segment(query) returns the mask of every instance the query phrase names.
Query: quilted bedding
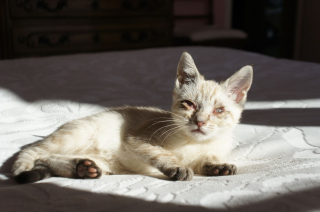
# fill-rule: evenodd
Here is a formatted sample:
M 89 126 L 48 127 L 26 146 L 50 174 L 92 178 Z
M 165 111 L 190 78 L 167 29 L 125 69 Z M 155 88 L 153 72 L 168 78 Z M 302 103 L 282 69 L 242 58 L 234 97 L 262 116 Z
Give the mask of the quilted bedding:
M 219 211 L 320 211 L 320 64 L 300 62 L 273 58 L 253 53 L 221 48 L 188 47 L 184 48 L 167 48 L 120 52 L 113 52 L 0 61 L 0 211 L 7 211 L 204 211 L 208 210 Z M 224 80 L 244 65 L 253 65 L 254 78 L 241 123 L 235 130 L 236 147 L 230 158 L 230 162 L 238 165 L 238 174 L 233 176 L 213 177 L 195 176 L 191 182 L 175 182 L 159 176 L 125 175 L 104 176 L 97 180 L 84 180 L 60 178 L 50 178 L 33 184 L 17 185 L 11 178 L 10 168 L 16 154 L 22 146 L 36 141 L 49 134 L 67 121 L 96 113 L 109 106 L 136 105 L 155 106 L 170 110 L 171 102 L 171 95 L 176 73 L 176 69 L 181 53 L 186 50 L 192 55 L 199 70 L 207 79 Z

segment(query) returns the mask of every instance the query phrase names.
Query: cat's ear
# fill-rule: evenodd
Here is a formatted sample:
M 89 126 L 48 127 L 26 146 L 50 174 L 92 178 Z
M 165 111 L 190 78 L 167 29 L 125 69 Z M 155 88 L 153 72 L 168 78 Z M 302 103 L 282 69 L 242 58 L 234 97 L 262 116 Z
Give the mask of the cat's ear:
M 223 84 L 226 90 L 227 95 L 233 100 L 239 104 L 243 106 L 246 100 L 247 94 L 252 84 L 253 72 L 252 66 L 245 66 L 242 68 L 225 81 Z
M 184 52 L 181 57 L 178 65 L 177 72 L 176 86 L 181 87 L 186 84 L 196 83 L 199 79 L 201 76 L 197 69 L 195 64 L 191 56 L 191 55 L 186 52 Z

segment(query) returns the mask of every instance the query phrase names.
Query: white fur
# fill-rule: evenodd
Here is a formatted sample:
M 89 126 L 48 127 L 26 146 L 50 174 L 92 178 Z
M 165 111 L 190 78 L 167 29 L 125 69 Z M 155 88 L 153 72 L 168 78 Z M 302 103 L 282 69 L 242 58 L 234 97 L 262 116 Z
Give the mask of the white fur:
M 63 126 L 43 140 L 32 145 L 22 150 L 13 166 L 14 176 L 24 171 L 32 170 L 36 159 L 54 158 L 69 160 L 73 158 L 91 159 L 106 173 L 122 174 L 131 172 L 145 174 L 177 166 L 191 167 L 195 173 L 201 173 L 201 168 L 206 161 L 218 163 L 225 162 L 225 158 L 232 149 L 232 130 L 239 121 L 247 92 L 251 86 L 252 76 L 252 67 L 246 66 L 225 82 L 220 84 L 214 81 L 205 80 L 199 73 L 189 53 L 183 53 L 178 66 L 177 77 L 173 93 L 172 113 L 157 108 L 143 107 L 134 107 L 112 108 L 108 109 L 104 112 L 85 118 L 73 121 Z M 181 104 L 185 99 L 194 103 L 195 108 L 184 108 Z M 218 108 L 224 108 L 224 113 L 218 114 L 214 111 Z M 196 126 L 198 121 L 204 122 L 203 126 Z

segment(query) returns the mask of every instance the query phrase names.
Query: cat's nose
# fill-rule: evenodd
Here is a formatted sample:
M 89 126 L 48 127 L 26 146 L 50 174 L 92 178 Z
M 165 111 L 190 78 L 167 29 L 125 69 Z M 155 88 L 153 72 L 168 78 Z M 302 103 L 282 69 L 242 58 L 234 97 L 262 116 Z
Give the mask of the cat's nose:
M 199 121 L 195 121 L 198 126 L 200 127 L 204 125 L 205 123 L 206 122 Z

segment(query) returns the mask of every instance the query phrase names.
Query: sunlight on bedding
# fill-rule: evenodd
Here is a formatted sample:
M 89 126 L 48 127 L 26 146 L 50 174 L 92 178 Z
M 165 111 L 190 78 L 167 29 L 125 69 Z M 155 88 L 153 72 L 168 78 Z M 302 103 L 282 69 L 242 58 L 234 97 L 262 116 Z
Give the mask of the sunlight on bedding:
M 196 176 L 191 182 L 175 182 L 154 177 L 138 175 L 116 175 L 104 176 L 98 180 L 82 180 L 53 177 L 31 185 L 17 186 L 11 178 L 10 170 L 14 155 L 23 146 L 36 141 L 51 133 L 65 122 L 100 112 L 105 106 L 140 105 L 158 106 L 164 109 L 169 109 L 171 105 L 171 96 L 178 59 L 185 48 L 171 48 L 75 55 L 44 58 L 40 59 L 34 58 L 0 62 L 0 201 L 3 207 L 21 209 L 28 206 L 44 211 L 50 207 L 59 207 L 63 211 L 87 211 L 93 205 L 102 211 L 112 205 L 121 207 L 134 205 L 137 211 L 147 208 L 150 200 L 155 209 L 162 209 L 164 205 L 173 211 L 171 204 L 201 208 L 202 207 L 224 211 L 232 209 L 243 211 L 313 211 L 319 210 L 320 174 L 320 100 L 319 91 L 320 65 L 316 64 L 276 59 L 256 54 L 227 49 L 194 47 L 186 48 L 193 55 L 199 70 L 209 78 L 222 79 L 244 65 L 254 63 L 254 77 L 252 91 L 250 91 L 241 124 L 236 127 L 234 135 L 235 143 L 235 150 L 230 157 L 231 162 L 238 166 L 238 174 L 233 176 L 213 177 Z

